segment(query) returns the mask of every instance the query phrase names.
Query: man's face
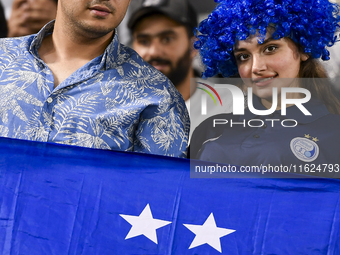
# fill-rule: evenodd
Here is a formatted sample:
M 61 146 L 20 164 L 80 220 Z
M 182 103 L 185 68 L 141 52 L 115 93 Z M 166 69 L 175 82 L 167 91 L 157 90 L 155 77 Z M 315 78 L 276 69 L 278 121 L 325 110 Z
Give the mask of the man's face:
M 58 7 L 57 18 L 61 19 L 65 25 L 71 26 L 73 31 L 85 34 L 91 37 L 96 37 L 105 35 L 113 31 L 120 23 L 124 17 L 128 7 L 130 0 L 59 0 Z
M 191 49 L 191 41 L 184 26 L 165 16 L 160 14 L 156 14 L 144 18 L 137 23 L 133 32 L 133 48 L 142 58 L 164 74 L 172 81 L 175 86 L 182 82 L 187 75 L 191 66 L 192 60 L 194 55 Z

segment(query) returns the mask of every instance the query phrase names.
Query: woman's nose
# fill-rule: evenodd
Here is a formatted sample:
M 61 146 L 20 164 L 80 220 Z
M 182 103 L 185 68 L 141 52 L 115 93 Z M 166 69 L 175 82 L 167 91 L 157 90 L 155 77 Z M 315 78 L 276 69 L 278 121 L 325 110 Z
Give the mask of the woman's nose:
M 252 60 L 252 70 L 253 74 L 257 74 L 258 75 L 265 71 L 267 68 L 265 60 L 262 56 L 257 55 L 253 55 Z

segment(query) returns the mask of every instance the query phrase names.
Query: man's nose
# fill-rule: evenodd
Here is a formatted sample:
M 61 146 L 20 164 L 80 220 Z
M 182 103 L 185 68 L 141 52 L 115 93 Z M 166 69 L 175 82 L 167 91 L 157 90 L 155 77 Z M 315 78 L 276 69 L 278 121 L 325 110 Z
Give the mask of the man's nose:
M 148 49 L 148 53 L 149 57 L 154 58 L 154 57 L 158 57 L 162 55 L 162 46 L 160 42 L 158 41 L 160 40 L 154 39 L 151 43 Z

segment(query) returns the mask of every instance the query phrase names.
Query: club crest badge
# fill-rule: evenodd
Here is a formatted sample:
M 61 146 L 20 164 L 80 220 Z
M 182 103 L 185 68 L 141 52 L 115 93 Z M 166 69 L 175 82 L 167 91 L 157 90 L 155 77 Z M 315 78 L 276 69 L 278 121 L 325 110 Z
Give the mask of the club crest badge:
M 297 137 L 293 139 L 292 139 L 290 143 L 290 147 L 294 155 L 300 160 L 306 162 L 311 162 L 315 160 L 318 157 L 319 153 L 319 147 L 314 140 L 310 140 L 306 138 L 301 137 Z

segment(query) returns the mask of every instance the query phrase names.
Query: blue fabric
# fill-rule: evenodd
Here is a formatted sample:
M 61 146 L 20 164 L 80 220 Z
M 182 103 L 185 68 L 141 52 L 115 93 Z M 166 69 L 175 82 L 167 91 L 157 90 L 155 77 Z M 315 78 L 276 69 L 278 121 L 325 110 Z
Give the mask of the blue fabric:
M 48 143 L 33 142 L 6 138 L 0 138 L 0 254 L 17 255 L 21 254 L 42 255 L 80 254 L 84 255 L 105 254 L 129 255 L 134 254 L 173 254 L 177 255 L 194 254 L 226 254 L 230 255 L 269 254 L 340 254 L 340 184 L 339 180 L 310 178 L 306 179 L 264 179 L 258 178 L 196 179 L 190 178 L 189 160 L 137 153 L 99 150 Z M 212 212 L 218 228 L 232 229 L 236 231 L 219 239 L 221 244 L 221 253 L 207 244 L 202 245 L 189 249 L 196 235 L 182 224 L 202 225 Z M 157 229 L 157 244 L 143 235 L 125 239 L 132 226 L 120 215 L 130 215 L 139 216 L 149 203 L 153 218 L 168 221 L 172 223 Z M 198 164 L 206 164 L 202 161 L 192 161 Z
M 136 52 L 120 43 L 116 34 L 104 53 L 77 70 L 54 89 L 54 76 L 50 69 L 39 56 L 38 51 L 43 39 L 53 33 L 54 21 L 48 24 L 36 35 L 18 38 L 0 39 L 0 136 L 38 141 L 44 141 L 95 148 L 142 152 L 179 157 L 185 157 L 189 130 L 189 117 L 183 99 L 177 90 L 164 75 L 144 61 Z

